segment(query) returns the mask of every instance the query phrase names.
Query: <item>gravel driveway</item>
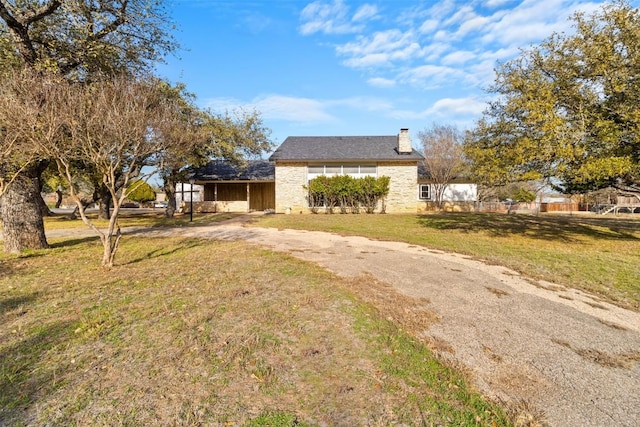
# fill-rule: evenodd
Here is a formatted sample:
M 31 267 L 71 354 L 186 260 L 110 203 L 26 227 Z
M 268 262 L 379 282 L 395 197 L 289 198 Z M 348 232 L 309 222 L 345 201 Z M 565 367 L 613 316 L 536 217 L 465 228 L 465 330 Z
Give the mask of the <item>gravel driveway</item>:
M 543 282 L 529 280 L 506 268 L 487 265 L 465 256 L 445 253 L 403 243 L 372 240 L 360 237 L 345 237 L 330 233 L 262 228 L 232 222 L 204 227 L 128 231 L 152 236 L 175 235 L 228 240 L 242 240 L 320 264 L 340 276 L 351 277 L 370 274 L 408 296 L 427 299 L 440 320 L 423 333 L 447 345 L 441 355 L 469 369 L 479 389 L 488 396 L 511 402 L 527 402 L 531 408 L 543 411 L 551 426 L 640 426 L 640 313 L 622 309 L 583 292 Z

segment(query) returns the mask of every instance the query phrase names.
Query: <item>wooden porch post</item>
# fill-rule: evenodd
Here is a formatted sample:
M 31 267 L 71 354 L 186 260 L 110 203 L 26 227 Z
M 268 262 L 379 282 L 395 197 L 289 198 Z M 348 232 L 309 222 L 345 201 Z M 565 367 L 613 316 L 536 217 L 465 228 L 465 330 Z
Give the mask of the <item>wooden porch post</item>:
M 251 211 L 250 210 L 250 185 L 248 181 L 246 185 L 247 199 L 247 212 Z

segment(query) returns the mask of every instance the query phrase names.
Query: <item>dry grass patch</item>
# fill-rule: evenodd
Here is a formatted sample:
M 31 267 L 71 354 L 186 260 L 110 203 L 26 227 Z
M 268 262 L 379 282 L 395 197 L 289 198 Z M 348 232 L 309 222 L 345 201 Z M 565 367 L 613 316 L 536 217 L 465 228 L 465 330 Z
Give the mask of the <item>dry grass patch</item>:
M 18 256 L 0 255 L 0 320 L 0 425 L 380 425 L 405 424 L 508 425 L 501 409 L 484 401 L 455 370 L 441 364 L 412 333 L 422 331 L 437 319 L 428 312 L 428 301 L 409 300 L 368 279 L 346 282 L 309 263 L 240 243 L 173 238 L 153 239 L 128 238 L 124 241 L 118 267 L 106 272 L 96 265 L 102 249 L 96 239 L 52 242 L 54 249 Z
M 509 292 L 494 287 L 486 286 L 484 287 L 490 292 L 494 294 L 499 298 L 510 295 Z
M 598 364 L 605 367 L 625 369 L 632 370 L 640 359 L 640 352 L 633 352 L 621 354 L 613 354 L 594 349 L 583 349 L 575 347 L 570 343 L 562 340 L 552 339 L 552 342 L 567 348 L 573 351 L 584 359 Z

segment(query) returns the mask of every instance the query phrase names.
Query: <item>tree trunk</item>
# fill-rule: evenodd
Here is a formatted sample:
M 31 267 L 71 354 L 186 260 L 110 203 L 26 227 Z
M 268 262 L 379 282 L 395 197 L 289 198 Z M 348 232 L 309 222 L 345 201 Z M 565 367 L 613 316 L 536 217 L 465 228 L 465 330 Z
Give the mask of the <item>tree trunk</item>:
M 63 194 L 62 190 L 58 189 L 56 191 L 57 199 L 55 204 L 55 208 L 59 209 L 61 205 L 63 200 Z
M 47 169 L 49 165 L 49 161 L 42 161 L 38 163 L 37 170 L 38 194 L 36 200 L 39 206 L 41 213 L 43 217 L 48 216 L 52 216 L 53 213 L 46 204 L 42 196 L 42 192 L 44 185 L 42 178 L 42 173 Z
M 166 180 L 163 187 L 165 195 L 167 202 L 167 207 L 165 211 L 165 218 L 173 218 L 177 208 L 176 203 L 176 186 L 175 182 L 171 180 Z
M 109 191 L 106 186 L 102 185 L 99 190 L 99 209 L 98 218 L 108 220 L 111 218 L 111 213 L 110 209 L 112 204 L 112 197 Z
M 19 253 L 28 249 L 41 249 L 48 248 L 40 203 L 42 199 L 40 192 L 37 166 L 32 166 L 27 168 L 10 184 L 2 198 L 0 205 L 0 215 L 2 219 L 4 239 L 4 251 L 10 253 Z

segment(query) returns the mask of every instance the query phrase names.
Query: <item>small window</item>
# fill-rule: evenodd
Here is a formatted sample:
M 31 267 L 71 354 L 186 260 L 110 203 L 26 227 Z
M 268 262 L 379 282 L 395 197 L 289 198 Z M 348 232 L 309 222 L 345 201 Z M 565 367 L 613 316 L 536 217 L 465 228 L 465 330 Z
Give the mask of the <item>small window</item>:
M 325 166 L 326 172 L 326 174 L 340 174 L 342 173 L 342 169 L 341 165 L 327 165 Z
M 419 186 L 419 198 L 425 200 L 429 200 L 431 199 L 430 192 L 430 186 L 427 184 L 422 184 L 420 185 Z

